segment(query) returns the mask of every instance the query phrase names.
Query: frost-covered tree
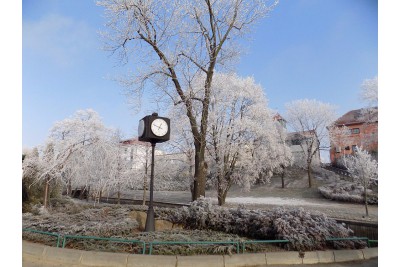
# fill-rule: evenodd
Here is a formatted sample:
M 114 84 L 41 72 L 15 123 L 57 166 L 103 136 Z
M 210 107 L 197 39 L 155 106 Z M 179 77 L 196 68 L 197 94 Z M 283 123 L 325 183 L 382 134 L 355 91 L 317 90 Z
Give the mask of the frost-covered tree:
M 286 104 L 286 119 L 289 125 L 292 129 L 300 134 L 309 137 L 304 139 L 304 142 L 299 143 L 304 154 L 305 162 L 307 167 L 308 175 L 309 187 L 312 188 L 312 161 L 314 156 L 319 155 L 321 149 L 329 149 L 329 140 L 328 138 L 329 134 L 327 128 L 336 118 L 335 107 L 327 103 L 320 102 L 316 100 L 302 99 L 304 100 L 297 100 Z
M 141 67 L 134 75 L 121 81 L 134 95 L 133 99 L 139 99 L 147 83 L 151 83 L 151 87 L 157 90 L 159 97 L 167 96 L 176 104 L 183 104 L 190 127 L 195 149 L 194 184 L 194 197 L 205 196 L 206 167 L 205 162 L 206 143 L 208 124 L 210 99 L 214 74 L 217 68 L 224 68 L 238 56 L 238 47 L 237 40 L 250 30 L 254 23 L 271 11 L 278 1 L 273 1 L 271 5 L 265 0 L 223 0 L 219 1 L 201 0 L 188 1 L 184 0 L 151 0 L 147 1 L 137 0 L 104 0 L 96 2 L 105 8 L 105 13 L 109 20 L 107 24 L 108 31 L 102 34 L 108 41 L 106 48 L 119 55 L 121 60 L 125 62 L 133 55 L 133 60 Z M 202 87 L 196 89 L 202 91 L 201 98 L 194 97 L 197 93 L 193 91 L 191 83 L 195 77 L 202 77 Z M 197 101 L 201 107 L 201 112 L 197 115 L 193 110 Z
M 105 140 L 102 140 L 85 149 L 83 151 L 79 166 L 75 166 L 77 169 L 77 174 L 81 177 L 80 184 L 86 188 L 90 188 L 90 190 L 95 197 L 95 199 L 100 199 L 105 193 L 116 192 L 119 201 L 121 188 L 127 187 L 129 177 L 127 174 L 128 165 L 122 160 L 121 151 L 119 144 L 118 139 L 109 139 Z
M 281 139 L 273 120 L 271 111 L 267 108 L 267 99 L 261 86 L 255 83 L 254 79 L 249 77 L 245 78 L 239 77 L 235 74 L 225 74 L 217 73 L 213 84 L 210 105 L 209 127 L 207 149 L 209 157 L 209 167 L 210 175 L 217 188 L 219 205 L 223 205 L 229 190 L 233 184 L 237 184 L 249 190 L 251 185 L 260 180 L 268 182 L 273 171 L 284 165 L 288 165 L 285 155 L 288 151 L 288 147 Z
M 23 171 L 22 175 L 23 191 L 25 202 L 29 203 L 35 199 L 42 199 L 43 203 L 48 196 L 44 192 L 46 185 L 45 179 L 40 179 L 41 175 L 45 169 L 46 163 L 44 162 L 42 149 L 39 147 L 35 147 L 30 150 L 24 152 L 24 159 L 22 163 L 22 167 Z
M 365 79 L 362 84 L 361 87 L 360 97 L 362 101 L 368 104 L 368 106 L 374 106 L 378 105 L 378 76 L 375 77 L 371 79 Z
M 372 127 L 377 126 L 378 120 L 378 76 L 371 79 L 365 79 L 361 85 L 360 98 L 364 102 L 366 106 L 361 110 L 361 115 L 364 122 L 364 128 L 369 127 L 366 125 L 371 125 Z M 377 155 L 378 151 L 378 145 L 377 147 L 378 141 L 376 135 L 378 129 L 376 127 L 376 131 L 374 134 L 366 133 L 362 139 L 362 143 L 360 146 L 369 151 L 372 152 L 375 159 L 378 159 Z
M 166 191 L 164 190 L 188 190 L 189 188 L 188 170 L 188 166 L 185 158 L 180 155 L 172 154 L 164 154 L 156 157 L 155 162 L 155 182 L 156 180 L 155 189 Z
M 55 123 L 50 132 L 46 147 L 39 157 L 30 157 L 33 159 L 24 161 L 24 171 L 27 175 L 31 172 L 35 171 L 35 176 L 34 183 L 44 181 L 46 186 L 45 191 L 45 196 L 50 182 L 55 181 L 64 183 L 67 188 L 67 192 L 70 193 L 73 186 L 87 189 L 91 188 L 95 195 L 99 196 L 106 189 L 114 189 L 122 185 L 127 183 L 127 179 L 121 159 L 118 139 L 115 131 L 105 127 L 96 111 L 89 109 L 87 110 L 79 110 L 71 117 Z M 45 197 L 43 205 L 47 206 L 47 201 Z
M 178 106 L 174 106 L 170 108 L 169 115 L 171 119 L 171 127 L 173 130 L 171 133 L 171 138 L 169 142 L 165 143 L 165 148 L 170 153 L 174 153 L 181 156 L 180 158 L 182 162 L 181 163 L 185 173 L 187 173 L 187 183 L 189 186 L 192 196 L 192 200 L 195 200 L 194 191 L 194 181 L 195 149 L 190 127 L 190 125 L 187 121 L 185 117 L 185 112 L 182 105 Z M 194 109 L 195 113 L 199 109 Z
M 44 167 L 53 165 L 54 164 L 55 156 L 54 146 L 52 143 L 48 143 L 46 146 L 43 157 L 43 162 L 45 166 Z M 43 205 L 46 209 L 48 205 L 49 193 L 49 189 L 51 178 L 50 174 L 46 174 L 44 178 L 45 180 L 45 185 L 43 201 Z
M 130 180 L 129 187 L 133 189 L 143 189 L 142 205 L 145 205 L 146 200 L 146 196 L 148 188 L 148 182 L 150 177 L 151 159 L 151 147 L 150 143 L 141 143 L 136 145 L 138 150 L 141 151 L 140 156 L 135 157 L 135 167 L 130 168 L 129 172 Z
M 369 153 L 361 148 L 356 147 L 356 152 L 354 155 L 346 157 L 344 162 L 346 167 L 353 177 L 356 182 L 360 184 L 364 187 L 364 199 L 366 214 L 366 216 L 369 216 L 368 211 L 368 200 L 367 189 L 369 184 L 372 179 L 378 179 L 378 165 L 377 161 L 373 159 Z
M 274 171 L 274 173 L 280 174 L 281 178 L 281 187 L 284 188 L 285 186 L 285 180 L 284 182 L 285 174 L 285 169 L 293 164 L 293 157 L 292 153 L 290 149 L 287 145 L 286 143 L 287 135 L 287 131 L 285 127 L 279 122 L 275 120 L 274 124 L 277 130 L 279 140 L 278 141 L 280 145 L 282 145 L 281 149 L 278 152 L 277 150 L 280 160 L 279 168 L 278 166 Z
M 50 183 L 55 184 L 54 177 L 54 173 L 48 172 L 49 168 L 55 165 L 56 157 L 55 158 L 54 143 L 48 142 L 43 148 L 39 148 L 35 147 L 31 152 L 27 153 L 26 157 L 23 163 L 23 179 L 25 179 L 25 186 L 30 187 L 35 186 L 42 186 L 42 189 L 38 190 L 39 191 L 42 192 L 42 199 L 43 205 L 46 209 L 48 207 L 48 203 L 50 191 Z M 34 188 L 37 190 L 38 188 Z
M 70 189 L 72 184 L 79 185 L 85 185 L 89 177 L 82 173 L 83 164 L 85 157 L 89 152 L 89 148 L 103 142 L 107 141 L 112 135 L 112 130 L 105 127 L 99 115 L 94 110 L 88 109 L 86 110 L 79 110 L 72 116 L 61 121 L 56 122 L 50 131 L 49 140 L 54 144 L 54 148 L 56 152 L 56 159 L 55 164 L 48 169 L 48 172 L 54 173 L 54 177 L 59 176 L 68 186 Z
M 25 151 L 23 155 L 25 155 L 24 158 L 22 165 L 23 171 L 23 179 L 25 179 L 36 180 L 38 175 L 39 175 L 41 170 L 39 169 L 41 168 L 39 160 L 39 151 L 37 147 L 35 147 L 30 150 Z

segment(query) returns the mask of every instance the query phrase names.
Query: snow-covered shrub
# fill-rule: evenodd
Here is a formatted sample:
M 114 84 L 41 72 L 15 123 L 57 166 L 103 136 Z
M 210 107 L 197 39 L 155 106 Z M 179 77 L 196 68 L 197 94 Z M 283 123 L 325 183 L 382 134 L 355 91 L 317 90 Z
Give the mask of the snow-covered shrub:
M 130 234 L 132 230 L 138 227 L 138 223 L 129 217 L 130 209 L 128 208 L 116 208 L 109 206 L 104 206 L 104 207 L 84 209 L 77 213 L 53 212 L 46 215 L 37 215 L 29 213 L 23 214 L 23 228 L 30 228 L 38 230 L 63 234 L 72 235 L 97 236 L 106 237 L 126 236 Z
M 286 239 L 291 242 L 285 245 L 288 250 L 306 250 L 325 249 L 330 247 L 337 248 L 358 248 L 367 246 L 365 242 L 357 241 L 327 242 L 325 240 L 330 237 L 351 237 L 354 232 L 350 229 L 346 228 L 341 224 L 321 213 L 311 213 L 301 208 L 290 210 L 279 208 L 270 211 L 258 210 L 248 210 L 241 207 L 234 209 L 230 209 L 212 205 L 210 200 L 202 198 L 196 201 L 192 202 L 190 206 L 179 209 L 155 209 L 158 217 L 177 223 L 183 224 L 186 228 L 193 229 L 207 229 L 240 235 L 245 237 L 266 240 L 279 240 Z
M 247 239 L 234 234 L 225 233 L 220 231 L 177 229 L 163 231 L 149 232 L 139 232 L 137 228 L 139 224 L 130 216 L 131 210 L 147 210 L 147 207 L 141 206 L 121 206 L 117 207 L 110 205 L 101 204 L 101 207 L 94 208 L 84 204 L 80 213 L 68 214 L 61 211 L 61 201 L 59 207 L 50 209 L 48 213 L 40 215 L 29 213 L 23 213 L 23 228 L 27 228 L 66 235 L 108 237 L 149 242 L 156 240 L 161 241 L 243 241 Z M 225 254 L 236 253 L 236 245 L 232 244 L 215 244 L 211 245 L 191 244 L 178 244 L 176 245 L 154 245 L 152 254 L 171 255 Z M 88 250 L 131 253 L 142 253 L 142 248 L 141 244 L 136 244 L 113 242 L 109 242 L 106 240 L 82 239 L 69 239 L 65 247 L 83 250 Z M 23 239 L 41 243 L 50 246 L 56 245 L 56 237 L 29 232 L 23 232 Z M 275 251 L 284 250 L 278 247 L 266 246 L 263 244 L 254 244 L 247 247 L 247 251 L 255 252 L 268 250 Z M 64 208 L 69 208 L 71 200 L 63 202 Z
M 352 182 L 340 181 L 342 182 L 337 182 L 325 185 L 318 188 L 319 192 L 327 199 L 349 202 L 354 203 L 364 203 L 364 186 L 356 184 Z M 368 204 L 378 204 L 378 194 L 374 192 L 370 189 L 367 189 L 367 193 L 368 199 L 367 197 Z
M 34 206 L 33 206 L 31 210 L 32 213 L 36 215 L 48 215 L 48 213 L 47 209 L 43 208 L 45 207 L 39 204 L 38 204 Z

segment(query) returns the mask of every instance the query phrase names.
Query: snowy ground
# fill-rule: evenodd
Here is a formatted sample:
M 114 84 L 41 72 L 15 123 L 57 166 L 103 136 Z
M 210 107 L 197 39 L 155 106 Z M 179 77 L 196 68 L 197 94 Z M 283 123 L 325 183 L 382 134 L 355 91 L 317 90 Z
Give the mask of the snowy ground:
M 333 182 L 340 177 L 328 171 L 323 170 L 315 176 L 314 185 L 312 188 L 308 188 L 308 179 L 306 173 L 298 174 L 298 171 L 289 174 L 285 181 L 285 188 L 281 188 L 281 179 L 274 176 L 269 184 L 254 186 L 251 190 L 247 192 L 236 186 L 232 187 L 228 194 L 225 206 L 230 207 L 237 207 L 240 203 L 251 209 L 270 209 L 276 207 L 286 207 L 288 208 L 301 207 L 307 210 L 316 210 L 325 213 L 329 216 L 336 218 L 345 219 L 361 220 L 378 222 L 378 205 L 368 205 L 370 218 L 365 218 L 365 208 L 363 204 L 355 204 L 344 202 L 332 201 L 324 198 L 318 191 L 318 186 Z M 176 203 L 188 203 L 192 200 L 190 193 L 186 191 L 154 191 L 154 201 L 160 201 Z M 126 192 L 122 197 L 125 198 L 142 199 L 143 195 L 143 191 L 138 190 Z M 217 196 L 215 190 L 206 191 L 206 196 L 211 198 L 217 203 Z M 147 200 L 149 194 L 147 192 Z
M 226 201 L 227 204 L 242 204 L 261 205 L 265 205 L 288 206 L 314 206 L 325 207 L 329 206 L 333 207 L 337 205 L 334 203 L 317 203 L 309 201 L 302 199 L 291 198 L 271 197 L 234 197 L 232 198 L 227 198 Z M 215 198 L 212 199 L 216 200 Z

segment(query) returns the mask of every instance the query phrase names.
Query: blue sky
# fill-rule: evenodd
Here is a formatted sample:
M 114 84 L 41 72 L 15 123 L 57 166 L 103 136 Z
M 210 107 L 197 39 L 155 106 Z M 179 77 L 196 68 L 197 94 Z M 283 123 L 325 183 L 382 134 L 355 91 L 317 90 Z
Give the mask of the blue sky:
M 298 99 L 308 98 L 330 103 L 338 106 L 338 115 L 363 106 L 358 97 L 362 80 L 378 75 L 378 1 L 367 0 L 281 0 L 275 10 L 258 24 L 250 36 L 252 40 L 241 43 L 246 50 L 237 66 L 237 73 L 242 76 L 253 76 L 257 82 L 265 88 L 270 107 L 284 114 L 285 103 Z M 102 8 L 97 6 L 93 0 L 22 0 L 22 147 L 30 147 L 43 144 L 53 123 L 71 116 L 76 110 L 91 108 L 98 112 L 107 126 L 120 128 L 127 138 L 136 135 L 137 123 L 140 118 L 154 111 L 154 106 L 145 105 L 139 114 L 135 114 L 128 104 L 120 86 L 108 77 L 125 73 L 131 66 L 119 66 L 117 58 L 102 50 L 103 41 L 98 32 L 106 28 Z

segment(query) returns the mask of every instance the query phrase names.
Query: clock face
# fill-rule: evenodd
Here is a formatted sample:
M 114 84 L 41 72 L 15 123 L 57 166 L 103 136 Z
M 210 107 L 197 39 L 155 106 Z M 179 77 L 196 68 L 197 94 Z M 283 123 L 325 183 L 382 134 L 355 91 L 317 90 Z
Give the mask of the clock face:
M 155 119 L 151 124 L 151 130 L 153 133 L 155 135 L 159 137 L 166 135 L 168 131 L 168 125 L 166 121 L 158 118 L 159 119 Z
M 138 136 L 141 137 L 143 135 L 144 131 L 144 120 L 140 120 L 139 122 L 138 131 Z

